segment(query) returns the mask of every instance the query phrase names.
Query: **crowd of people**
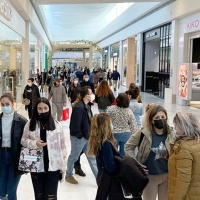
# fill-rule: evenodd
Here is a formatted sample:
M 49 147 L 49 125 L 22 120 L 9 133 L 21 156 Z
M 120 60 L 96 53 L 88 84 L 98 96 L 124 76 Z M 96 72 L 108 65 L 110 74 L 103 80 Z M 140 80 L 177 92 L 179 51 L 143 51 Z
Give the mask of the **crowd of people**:
M 72 184 L 79 184 L 73 175 L 73 167 L 76 174 L 82 177 L 86 176 L 81 167 L 80 157 L 84 152 L 94 176 L 98 187 L 95 200 L 114 200 L 131 199 L 156 200 L 158 195 L 158 200 L 199 200 L 200 194 L 198 187 L 200 183 L 199 159 L 200 153 L 200 121 L 194 114 L 177 112 L 173 120 L 174 128 L 169 126 L 167 112 L 162 106 L 150 103 L 144 107 L 140 90 L 133 82 L 125 93 L 119 93 L 116 99 L 111 87 L 111 81 L 115 92 L 120 75 L 109 70 L 107 76 L 103 76 L 104 72 L 100 70 L 98 76 L 94 77 L 95 71 L 89 75 L 89 68 L 85 69 L 82 79 L 73 72 L 74 76 L 70 75 L 69 85 L 67 89 L 62 76 L 66 76 L 55 67 L 46 74 L 45 80 L 39 83 L 50 86 L 48 98 L 40 97 L 39 87 L 34 83 L 34 78 L 29 78 L 22 97 L 31 100 L 25 107 L 28 111 L 29 121 L 14 111 L 14 99 L 10 93 L 3 94 L 0 98 L 2 112 L 0 116 L 0 199 L 5 200 L 17 200 L 17 188 L 22 174 L 30 172 L 36 200 L 57 200 L 58 182 L 64 180 Z M 67 104 L 67 96 L 72 108 L 69 127 L 70 135 L 71 151 L 67 154 L 64 131 L 60 122 L 62 110 Z M 92 107 L 96 103 L 100 113 L 93 116 Z M 91 75 L 98 80 L 97 89 L 91 79 Z

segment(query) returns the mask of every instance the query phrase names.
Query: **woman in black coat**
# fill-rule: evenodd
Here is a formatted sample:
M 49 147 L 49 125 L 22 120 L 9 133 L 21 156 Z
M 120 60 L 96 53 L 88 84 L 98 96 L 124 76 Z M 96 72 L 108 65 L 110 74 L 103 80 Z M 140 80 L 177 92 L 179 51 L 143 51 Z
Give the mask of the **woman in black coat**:
M 14 200 L 18 199 L 16 193 L 19 181 L 23 172 L 19 171 L 18 169 L 21 146 L 20 142 L 23 132 L 24 127 L 27 121 L 25 118 L 15 112 L 14 111 L 14 99 L 10 93 L 6 93 L 0 97 L 1 106 L 2 112 L 0 115 L 0 199 L 5 199 Z
M 76 100 L 78 95 L 79 95 L 80 91 L 80 85 L 78 83 L 79 80 L 76 76 L 73 80 L 73 81 L 69 87 L 68 92 L 68 96 L 69 100 L 71 103 L 71 104 Z
M 30 104 L 27 106 L 25 106 L 25 109 L 28 110 L 29 119 L 31 119 L 33 110 L 36 102 L 37 102 L 38 98 L 40 98 L 40 95 L 38 87 L 34 84 L 34 80 L 33 78 L 29 78 L 28 81 L 28 82 L 24 90 L 23 97 L 24 98 L 26 98 L 30 100 Z

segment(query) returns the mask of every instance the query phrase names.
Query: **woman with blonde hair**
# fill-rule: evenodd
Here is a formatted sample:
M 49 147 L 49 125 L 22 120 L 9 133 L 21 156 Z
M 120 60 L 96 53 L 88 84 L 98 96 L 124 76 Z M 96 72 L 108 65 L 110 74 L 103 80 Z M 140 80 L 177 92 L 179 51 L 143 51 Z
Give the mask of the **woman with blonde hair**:
M 95 100 L 98 105 L 98 108 L 100 113 L 105 112 L 106 112 L 108 108 L 113 102 L 115 98 L 113 93 L 109 86 L 107 81 L 103 80 L 104 81 L 101 81 L 96 90 L 95 96 Z
M 97 165 L 98 169 L 97 180 L 98 187 L 97 194 L 95 199 L 98 200 L 108 200 L 108 199 L 112 200 L 116 200 L 116 197 L 120 200 L 124 199 L 123 196 L 120 184 L 119 183 L 114 177 L 113 175 L 117 173 L 118 169 L 118 168 L 117 164 L 115 160 L 115 156 L 120 156 L 116 149 L 116 144 L 112 131 L 111 118 L 105 113 L 95 114 L 94 116 L 91 123 L 91 132 L 88 144 L 88 156 L 95 156 L 96 158 Z M 114 186 L 115 190 L 112 190 Z
M 104 113 L 99 113 L 101 114 L 95 114 L 93 117 L 91 124 L 91 130 L 90 137 L 88 143 L 88 156 L 95 156 L 97 161 L 98 173 L 97 178 L 97 182 L 99 182 L 101 173 L 104 167 L 108 173 L 115 173 L 117 169 L 117 166 L 115 162 L 114 157 L 115 155 L 119 155 L 120 154 L 115 152 L 117 152 L 116 147 L 116 142 L 113 135 L 112 130 L 111 118 L 110 118 L 108 114 Z
M 200 196 L 200 191 L 198 186 L 200 185 L 200 164 L 199 160 L 200 156 L 200 141 L 199 143 L 200 135 L 200 122 L 198 118 L 194 114 L 188 113 L 180 113 L 180 112 L 175 115 L 173 122 L 174 124 L 175 133 L 177 137 L 176 141 L 174 143 L 171 147 L 170 155 L 169 160 L 169 165 L 168 163 L 169 169 L 168 200 L 199 200 Z
M 139 103 L 142 103 L 142 96 L 140 92 L 140 90 L 137 98 L 137 102 Z M 129 87 L 129 90 L 133 90 L 137 88 L 135 87 L 137 87 L 135 83 L 131 83 Z
M 158 194 L 158 200 L 167 200 L 168 178 L 168 160 L 170 148 L 170 144 L 174 142 L 175 137 L 173 131 L 169 126 L 167 122 L 168 118 L 167 115 L 167 111 L 163 107 L 159 105 L 155 105 L 147 112 L 145 120 L 144 128 L 140 130 L 133 134 L 125 145 L 125 151 L 126 155 L 130 156 L 137 160 L 141 164 L 144 169 L 144 171 L 148 174 L 149 182 L 143 193 L 143 200 L 156 200 Z M 135 150 L 138 146 L 138 151 L 137 156 Z

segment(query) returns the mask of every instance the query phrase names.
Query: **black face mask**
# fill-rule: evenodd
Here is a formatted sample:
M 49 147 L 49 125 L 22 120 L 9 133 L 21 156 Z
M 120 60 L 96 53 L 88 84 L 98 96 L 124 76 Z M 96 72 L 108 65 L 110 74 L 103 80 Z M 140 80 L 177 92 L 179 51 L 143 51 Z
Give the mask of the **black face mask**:
M 154 125 L 153 123 L 154 127 L 156 127 L 158 129 L 163 129 L 167 122 L 166 119 L 160 119 L 158 120 L 154 120 Z
M 46 121 L 48 119 L 49 115 L 49 110 L 48 112 L 42 113 L 38 113 L 37 116 L 37 120 L 43 122 L 41 121 Z

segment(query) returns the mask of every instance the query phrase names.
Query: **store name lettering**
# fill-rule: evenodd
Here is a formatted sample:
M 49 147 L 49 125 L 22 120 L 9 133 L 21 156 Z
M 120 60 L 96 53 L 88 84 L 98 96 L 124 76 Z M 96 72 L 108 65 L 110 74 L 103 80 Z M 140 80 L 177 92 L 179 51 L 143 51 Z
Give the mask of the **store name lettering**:
M 9 21 L 13 20 L 12 19 L 12 8 L 10 4 L 9 0 L 0 0 L 0 15 L 1 15 L 6 19 Z
M 157 35 L 157 32 L 153 32 L 148 34 L 147 33 L 146 38 L 149 38 Z
M 113 53 L 113 56 L 117 56 L 119 54 L 117 53 Z
M 200 23 L 199 19 L 197 19 L 192 21 L 191 21 L 187 23 L 187 29 L 188 31 L 199 28 L 200 27 Z

